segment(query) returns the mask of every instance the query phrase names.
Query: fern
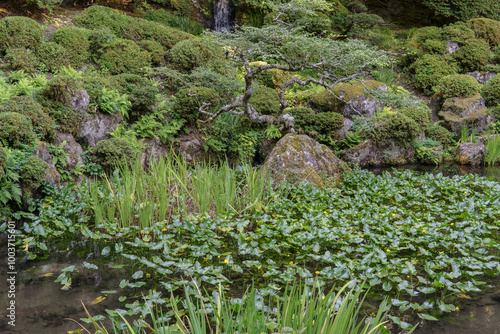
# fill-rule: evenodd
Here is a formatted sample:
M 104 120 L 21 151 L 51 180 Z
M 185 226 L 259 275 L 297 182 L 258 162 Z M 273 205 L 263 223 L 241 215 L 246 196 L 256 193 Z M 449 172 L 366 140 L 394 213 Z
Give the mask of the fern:
M 137 153 L 142 152 L 144 145 L 142 144 L 143 140 L 138 139 L 137 136 L 136 132 L 132 129 L 130 129 L 126 130 L 122 123 L 112 132 L 108 132 L 114 138 L 120 138 L 126 140 L 127 142 Z M 90 164 L 86 164 L 86 166 L 88 165 Z
M 101 101 L 99 104 L 99 108 L 103 111 L 112 114 L 116 112 L 120 112 L 120 113 L 124 118 L 128 118 L 128 113 L 132 106 L 132 102 L 128 100 L 128 96 L 126 94 L 120 95 L 117 90 L 109 90 L 105 87 L 103 87 L 101 93 L 102 93 L 101 97 Z
M 84 77 L 82 73 L 76 70 L 70 66 L 68 67 L 64 66 L 59 70 L 58 75 L 59 76 L 70 77 L 76 79 L 81 79 Z
M 175 139 L 175 137 L 182 128 L 185 122 L 185 120 L 180 119 L 182 120 L 173 120 L 163 125 L 161 129 L 157 132 L 159 137 L 161 141 L 165 144 L 168 142 L 173 142 Z
M 155 132 L 160 129 L 162 125 L 157 119 L 156 114 L 152 114 L 148 115 L 143 115 L 133 126 L 134 131 L 139 137 L 144 138 L 151 138 L 155 137 Z
M 17 82 L 14 87 L 14 95 L 20 96 L 23 95 L 32 95 L 32 94 L 35 89 L 35 88 L 31 79 L 27 78 L 23 78 L 18 81 Z
M 348 132 L 346 135 L 346 137 L 342 142 L 345 147 L 350 148 L 354 147 L 361 143 L 362 141 L 362 139 L 359 133 L 357 132 Z
M 282 137 L 282 134 L 277 126 L 273 124 L 267 127 L 264 132 L 267 139 L 277 139 Z

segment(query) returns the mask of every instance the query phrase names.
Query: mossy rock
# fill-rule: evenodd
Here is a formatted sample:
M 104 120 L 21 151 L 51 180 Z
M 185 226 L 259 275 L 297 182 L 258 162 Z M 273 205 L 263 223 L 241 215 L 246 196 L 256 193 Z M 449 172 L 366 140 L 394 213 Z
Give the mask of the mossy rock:
M 487 106 L 500 106 L 500 75 L 497 75 L 492 78 L 483 86 L 481 94 L 484 96 L 485 102 Z
M 480 94 L 476 94 L 470 97 L 464 98 L 457 97 L 446 99 L 442 106 L 441 111 L 450 112 L 454 113 L 460 117 L 466 117 L 470 115 L 475 114 L 480 111 L 486 111 L 485 101 Z
M 41 186 L 41 182 L 46 178 L 46 172 L 49 168 L 49 164 L 35 156 L 36 155 L 31 155 L 23 166 L 21 175 L 22 179 L 23 198 L 27 199 L 32 196 L 33 192 L 37 190 Z
M 452 97 L 459 97 L 466 98 L 471 97 L 477 94 L 481 91 L 481 86 L 477 80 L 473 77 L 469 75 L 465 74 L 453 74 L 455 75 L 444 76 L 434 88 L 435 92 L 442 95 L 446 99 Z
M 83 87 L 82 82 L 79 80 L 72 77 L 57 76 L 48 83 L 42 92 L 42 96 L 53 101 L 57 101 L 67 105 L 71 105 L 74 97 Z
M 257 112 L 264 115 L 271 115 L 276 114 L 279 110 L 280 106 L 280 102 L 278 93 L 273 88 L 265 87 L 261 86 L 254 89 L 253 93 L 249 101 L 250 105 L 254 107 Z
M 448 75 L 456 74 L 456 68 L 449 64 L 447 60 L 444 56 L 440 55 L 432 55 L 426 54 L 421 57 L 417 59 L 411 67 L 415 73 L 414 77 L 415 81 L 415 84 L 418 88 L 422 88 L 425 92 L 430 93 L 432 92 L 432 87 L 436 86 L 441 78 Z
M 225 59 L 224 49 L 215 42 L 205 38 L 194 38 L 192 39 L 184 40 L 175 45 L 169 52 L 169 58 L 172 65 L 179 70 L 185 73 L 187 73 L 200 66 L 206 66 L 215 70 L 220 73 L 223 73 L 224 69 Z
M 475 32 L 463 22 L 456 22 L 458 23 L 451 24 L 443 28 L 443 38 L 456 43 L 463 44 L 467 40 L 475 38 Z
M 488 43 L 482 40 L 472 39 L 464 42 L 464 45 L 453 55 L 459 64 L 460 63 L 463 69 L 467 72 L 477 71 L 481 71 L 488 62 L 492 55 L 490 48 Z
M 14 16 L 9 16 L 0 20 L 0 52 L 3 53 L 9 48 L 14 47 L 24 47 L 35 51 L 42 42 L 43 38 L 43 28 L 34 20 L 28 17 Z
M 28 73 L 34 72 L 38 66 L 38 60 L 34 52 L 30 49 L 23 47 L 14 47 L 6 49 L 6 54 L 4 59 L 9 63 L 10 69 L 15 70 L 22 70 Z
M 287 134 L 276 145 L 266 159 L 265 166 L 266 170 L 270 172 L 274 181 L 279 183 L 285 180 L 292 183 L 309 182 L 314 186 L 319 188 L 332 187 L 342 181 L 344 172 L 350 170 L 348 166 L 342 161 L 336 157 L 332 150 L 325 146 L 320 144 L 309 137 L 305 135 Z
M 70 66 L 69 55 L 66 48 L 54 42 L 43 42 L 37 50 L 37 56 L 38 60 L 41 65 L 40 68 L 45 71 L 56 73 L 64 66 Z
M 137 73 L 142 69 L 151 66 L 151 54 L 143 49 L 133 41 L 124 39 L 117 39 L 102 49 L 100 56 L 96 59 L 96 63 L 102 68 L 106 69 L 110 74 L 129 73 Z
M 49 99 L 42 95 L 37 101 L 43 105 L 45 112 L 53 118 L 56 123 L 58 127 L 58 131 L 70 134 L 74 136 L 78 134 L 81 123 L 87 120 L 90 116 L 87 112 L 83 112 L 76 109 L 70 105 L 65 104 L 59 101 Z
M 456 144 L 456 142 L 454 139 L 455 135 L 449 131 L 445 128 L 439 125 L 431 125 L 425 130 L 426 138 L 434 140 L 439 142 L 446 148 L 452 146 Z
M 0 124 L 3 124 L 0 128 L 0 142 L 6 143 L 8 146 L 15 147 L 19 147 L 22 145 L 35 146 L 38 140 L 37 136 L 33 129 L 32 122 L 26 117 L 19 113 L 13 112 L 4 112 L 0 114 Z
M 473 129 L 477 133 L 481 132 L 485 130 L 490 121 L 486 108 L 473 113 L 468 114 L 462 117 L 452 112 L 443 110 L 439 112 L 439 116 L 443 119 L 443 125 L 457 136 L 461 136 L 462 128 L 467 127 L 469 134 Z
M 379 143 L 387 141 L 390 139 L 394 140 L 399 146 L 409 146 L 421 133 L 423 131 L 413 119 L 401 112 L 396 112 L 390 111 L 388 112 L 378 113 L 370 119 L 371 127 L 367 134 L 368 138 L 371 138 L 375 143 Z
M 467 26 L 471 28 L 475 33 L 477 37 L 485 40 L 492 45 L 496 45 L 500 44 L 500 22 L 491 19 L 483 18 L 475 18 L 467 21 Z
M 17 97 L 14 97 L 0 104 L 0 113 L 11 112 L 19 113 L 27 118 L 31 121 L 34 132 L 42 139 L 48 140 L 54 137 L 56 124 L 54 120 L 45 112 L 43 107 L 31 97 L 27 96 L 21 96 Z
M 52 40 L 65 48 L 66 48 L 68 55 L 70 64 L 75 68 L 79 68 L 83 66 L 89 59 L 90 53 L 89 51 L 90 47 L 89 37 L 91 33 L 89 30 L 75 27 L 62 27 L 55 31 L 52 36 Z
M 291 79 L 294 76 L 289 72 L 277 69 L 268 69 L 270 70 L 263 71 L 256 75 L 254 78 L 258 83 L 264 86 L 275 89 L 279 89 L 282 84 Z M 267 62 L 258 61 L 250 63 L 251 68 L 254 69 L 260 66 L 267 65 Z M 241 69 L 244 70 L 244 68 Z
M 412 145 L 403 144 L 395 139 L 390 138 L 382 142 L 376 142 L 371 139 L 366 140 L 354 147 L 348 149 L 343 152 L 342 159 L 347 162 L 361 167 L 374 166 L 394 166 L 407 164 L 415 161 L 415 151 Z

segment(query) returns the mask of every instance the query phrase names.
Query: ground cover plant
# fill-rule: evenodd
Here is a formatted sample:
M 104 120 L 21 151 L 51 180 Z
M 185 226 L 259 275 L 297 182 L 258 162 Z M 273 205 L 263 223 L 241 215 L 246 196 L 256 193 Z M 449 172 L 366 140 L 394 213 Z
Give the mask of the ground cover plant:
M 262 299 L 280 294 L 284 286 L 302 280 L 306 286 L 317 285 L 325 289 L 334 285 L 338 287 L 354 279 L 365 282 L 361 287 L 370 287 L 368 298 L 375 301 L 380 295 L 388 297 L 391 308 L 388 318 L 404 328 L 409 328 L 408 316 L 412 315 L 427 319 L 437 319 L 441 314 L 457 310 L 463 301 L 481 290 L 489 278 L 500 274 L 499 234 L 500 209 L 500 187 L 498 183 L 474 176 L 448 178 L 430 174 L 421 175 L 408 171 L 376 176 L 367 171 L 358 170 L 346 175 L 339 188 L 320 190 L 308 185 L 295 186 L 284 184 L 279 188 L 266 187 L 268 202 L 247 212 L 222 211 L 213 217 L 206 213 L 184 216 L 174 215 L 158 223 L 141 225 L 139 219 L 128 225 L 116 224 L 117 213 L 103 215 L 97 222 L 83 189 L 55 190 L 44 199 L 31 202 L 31 212 L 23 215 L 31 220 L 21 228 L 26 237 L 23 244 L 30 257 L 47 248 L 48 242 L 56 236 L 87 238 L 98 242 L 101 256 L 109 258 L 123 257 L 122 265 L 129 267 L 131 275 L 120 282 L 121 301 L 126 302 L 122 315 L 149 315 L 148 302 L 171 307 L 170 292 L 177 296 L 187 287 L 194 290 L 195 284 L 212 292 L 221 283 L 230 296 L 238 297 L 242 295 L 241 287 L 253 283 Z M 137 211 L 149 200 L 134 195 L 130 200 Z M 71 271 L 61 272 L 60 281 L 71 284 Z M 124 202 L 128 202 L 130 193 L 115 194 Z M 96 196 L 106 196 L 100 190 Z M 210 301 L 203 299 L 208 309 Z

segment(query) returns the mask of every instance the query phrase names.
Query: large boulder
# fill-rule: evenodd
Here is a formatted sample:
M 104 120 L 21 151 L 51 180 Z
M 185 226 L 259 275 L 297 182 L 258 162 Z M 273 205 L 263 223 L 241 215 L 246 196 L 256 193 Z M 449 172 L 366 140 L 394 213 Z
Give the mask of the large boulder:
M 202 133 L 194 128 L 190 128 L 189 135 L 182 135 L 178 138 L 176 138 L 176 141 L 173 146 L 174 152 L 178 155 L 183 157 L 187 162 L 192 163 L 213 161 L 217 161 L 219 159 L 212 152 L 208 151 L 203 147 L 204 141 Z
M 468 143 L 463 143 L 458 146 L 457 153 L 458 160 L 461 165 L 466 165 L 479 166 L 484 159 L 485 153 L 485 145 L 481 143 L 472 143 L 466 142 Z
M 61 183 L 61 176 L 57 169 L 54 165 L 52 156 L 51 156 L 48 144 L 44 142 L 39 142 L 38 149 L 34 153 L 35 156 L 49 164 L 49 168 L 46 171 L 45 181 L 53 186 L 59 186 Z
M 77 137 L 85 144 L 89 146 L 95 146 L 98 141 L 105 139 L 109 136 L 108 133 L 114 131 L 123 120 L 122 116 L 118 113 L 113 115 L 108 114 L 96 113 L 95 117 L 88 121 L 84 122 L 80 124 L 79 132 Z
M 141 162 L 144 167 L 148 169 L 152 161 L 156 161 L 170 154 L 170 146 L 164 144 L 157 138 L 150 138 L 152 139 L 147 139 L 142 142 L 146 147 L 141 157 Z
M 461 133 L 462 127 L 466 126 L 469 129 L 475 129 L 477 133 L 483 131 L 492 120 L 488 115 L 484 98 L 477 94 L 468 98 L 448 98 L 443 104 L 439 116 L 444 122 L 444 126 L 459 136 Z
M 409 163 L 415 161 L 415 150 L 410 146 L 404 146 L 400 145 L 393 139 L 389 139 L 385 141 L 377 143 L 370 139 L 368 139 L 354 147 L 343 152 L 342 160 L 361 166 L 359 167 L 390 165 L 400 165 Z
M 281 182 L 284 180 L 294 183 L 307 181 L 317 187 L 333 186 L 342 180 L 344 172 L 350 169 L 344 162 L 337 158 L 331 149 L 315 141 L 306 135 L 300 135 L 289 133 L 279 141 L 268 156 L 265 162 L 265 169 L 270 172 L 276 182 Z

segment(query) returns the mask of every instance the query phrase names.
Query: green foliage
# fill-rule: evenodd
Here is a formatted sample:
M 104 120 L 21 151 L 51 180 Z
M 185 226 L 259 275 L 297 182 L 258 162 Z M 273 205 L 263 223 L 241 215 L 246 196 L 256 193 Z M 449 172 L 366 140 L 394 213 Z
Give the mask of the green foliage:
M 90 47 L 89 37 L 90 35 L 90 31 L 83 29 L 75 27 L 61 27 L 53 33 L 52 40 L 62 46 L 67 50 L 68 55 L 71 66 L 78 68 L 82 67 L 88 60 L 90 55 L 89 51 Z
M 97 105 L 102 101 L 101 96 L 103 88 L 109 88 L 112 86 L 109 77 L 106 77 L 98 75 L 86 75 L 83 79 L 83 87 L 89 95 L 90 99 L 90 103 Z
M 23 197 L 27 199 L 32 195 L 34 191 L 40 187 L 42 181 L 45 179 L 46 171 L 49 167 L 49 164 L 46 162 L 31 154 L 24 165 L 23 164 L 22 181 Z
M 416 104 L 410 105 L 396 110 L 407 116 L 411 119 L 416 123 L 418 127 L 420 132 L 422 132 L 431 125 L 432 111 L 423 103 Z
M 57 101 L 67 105 L 70 105 L 75 94 L 83 88 L 81 80 L 76 79 L 72 77 L 57 76 L 50 80 L 42 92 L 42 96 L 46 97 L 48 99 L 53 101 Z
M 28 17 L 14 16 L 9 16 L 0 20 L 0 52 L 5 52 L 8 48 L 25 47 L 26 49 L 35 50 L 39 47 L 43 39 L 42 33 L 43 29 L 36 21 Z
M 294 108 L 288 108 L 284 110 L 284 114 L 289 114 L 295 118 L 295 129 L 308 133 L 312 131 L 316 131 L 315 126 L 314 128 L 316 114 L 312 109 L 305 107 L 296 107 Z
M 132 106 L 132 102 L 130 102 L 126 94 L 119 95 L 121 94 L 116 90 L 109 90 L 104 86 L 101 91 L 100 101 L 98 105 L 101 110 L 108 113 L 112 114 L 118 111 L 126 119 L 130 110 Z
M 419 47 L 425 42 L 428 40 L 441 40 L 442 34 L 443 32 L 441 28 L 433 26 L 426 26 L 428 27 L 423 27 L 418 29 L 414 32 L 412 36 L 412 40 L 415 46 Z
M 204 29 L 203 25 L 187 17 L 183 16 L 178 16 L 162 8 L 161 9 L 148 11 L 143 18 L 147 20 L 157 22 L 170 27 L 178 29 L 193 35 L 200 35 Z
M 54 42 L 43 42 L 37 49 L 37 57 L 40 64 L 40 69 L 43 71 L 48 71 L 53 73 L 57 73 L 59 69 L 63 66 L 69 66 L 70 64 L 68 58 L 69 56 L 66 48 Z
M 28 96 L 22 96 L 18 97 L 14 97 L 0 104 L 0 113 L 11 112 L 19 113 L 31 121 L 33 131 L 37 134 L 39 138 L 47 140 L 53 138 L 55 134 L 55 129 L 56 125 L 54 120 L 44 111 L 43 107 L 32 98 Z
M 166 119 L 162 113 L 155 113 L 147 115 L 142 116 L 133 126 L 134 131 L 139 137 L 144 138 L 158 138 L 165 144 L 174 142 L 177 135 L 184 125 L 185 121 L 181 119 L 171 120 Z
M 444 41 L 431 39 L 427 39 L 421 44 L 420 48 L 427 53 L 440 55 L 444 54 L 446 49 L 447 43 Z
M 500 136 L 496 135 L 492 136 L 488 136 L 488 138 L 485 146 L 487 150 L 487 154 L 485 157 L 485 164 L 489 166 L 493 166 L 496 164 L 500 163 Z
M 415 140 L 414 145 L 416 155 L 418 161 L 424 164 L 434 165 L 438 165 L 440 162 L 441 155 L 436 149 L 441 143 L 437 141 L 430 139 L 424 140 Z
M 488 43 L 482 40 L 472 39 L 465 41 L 463 46 L 454 54 L 455 59 L 459 62 L 465 71 L 480 71 L 488 62 L 491 57 L 491 53 L 490 48 Z
M 33 129 L 32 122 L 26 117 L 16 112 L 2 112 L 0 115 L 0 124 L 3 124 L 0 128 L 0 143 L 17 148 L 25 145 L 28 146 L 35 146 L 38 139 L 36 134 Z
M 136 159 L 136 152 L 132 146 L 130 145 L 128 141 L 122 138 L 112 138 L 110 139 L 106 139 L 99 141 L 93 149 L 92 152 L 93 161 L 101 165 L 106 172 L 111 172 L 123 164 L 127 164 Z
M 257 112 L 262 115 L 271 115 L 275 114 L 279 111 L 280 105 L 279 95 L 276 90 L 268 87 L 261 86 L 255 88 L 249 102 L 252 107 L 254 107 Z
M 63 0 L 26 0 L 26 4 L 28 5 L 35 6 L 39 9 L 46 10 L 51 14 L 52 14 L 53 10 L 61 5 L 62 1 Z
M 455 74 L 456 70 L 447 62 L 445 57 L 440 55 L 430 55 L 426 54 L 421 57 L 417 59 L 411 67 L 413 69 L 415 76 L 414 74 L 415 83 L 418 88 L 422 88 L 425 92 L 430 93 L 432 88 L 438 83 L 441 78 L 445 76 Z
M 0 179 L 4 177 L 6 175 L 7 165 L 7 161 L 8 159 L 6 150 L 2 147 L 4 146 L 0 146 Z
M 139 41 L 139 46 L 150 53 L 151 57 L 152 64 L 154 65 L 158 65 L 164 62 L 165 57 L 165 53 L 164 49 L 161 44 L 153 40 L 144 40 L 140 42 Z
M 315 119 L 316 127 L 319 131 L 317 132 L 326 134 L 335 132 L 343 127 L 344 116 L 338 113 L 332 112 L 326 112 L 322 113 L 317 113 Z
M 475 38 L 475 31 L 470 28 L 463 22 L 456 22 L 458 23 L 451 24 L 447 26 L 443 27 L 443 38 L 451 41 L 456 42 L 462 45 L 466 40 L 473 39 Z
M 192 125 L 200 116 L 199 109 L 202 103 L 211 103 L 211 107 L 215 107 L 219 104 L 220 98 L 216 92 L 212 89 L 207 87 L 201 87 L 193 86 L 195 87 L 181 89 L 175 96 L 175 101 L 173 107 L 172 113 L 176 118 L 185 120 Z
M 500 106 L 500 76 L 496 75 L 485 84 L 482 89 L 481 94 L 484 98 L 487 106 Z
M 141 153 L 144 149 L 143 140 L 137 138 L 137 132 L 132 129 L 126 129 L 124 125 L 120 124 L 115 130 L 109 133 L 113 139 L 114 138 L 125 140 L 128 144 L 134 151 L 137 154 Z
M 264 133 L 267 139 L 278 139 L 282 137 L 283 136 L 279 129 L 275 124 L 268 126 L 264 131 Z
M 397 142 L 403 145 L 408 145 L 421 134 L 421 130 L 415 121 L 401 112 L 387 111 L 389 112 L 379 112 L 368 121 L 371 123 L 371 128 L 367 135 L 370 138 L 377 142 L 384 142 L 389 139 L 393 139 Z
M 160 92 L 156 81 L 137 75 L 125 73 L 114 76 L 110 77 L 111 87 L 118 90 L 121 94 L 127 94 L 132 104 L 132 116 L 136 116 L 143 113 L 150 111 L 152 106 L 156 103 L 156 97 Z
M 456 143 L 454 139 L 454 134 L 449 131 L 445 128 L 439 125 L 430 125 L 425 131 L 427 138 L 438 142 L 445 147 L 449 147 L 455 145 Z
M 61 132 L 71 134 L 74 136 L 78 135 L 80 124 L 85 121 L 89 119 L 89 115 L 85 112 L 77 110 L 70 106 L 61 102 L 48 99 L 42 95 L 37 101 L 44 106 L 45 112 L 51 116 L 55 120 L 58 127 L 58 131 Z
M 6 50 L 6 54 L 4 59 L 10 64 L 10 68 L 14 70 L 23 70 L 28 72 L 32 72 L 36 69 L 38 65 L 38 61 L 33 51 L 24 47 L 11 47 Z
M 497 45 L 500 44 L 500 22 L 493 20 L 485 18 L 475 18 L 467 21 L 467 25 L 475 32 L 477 38 L 481 38 L 493 45 Z M 498 16 L 497 19 L 500 19 Z
M 9 202 L 18 207 L 22 202 L 22 190 L 19 184 L 22 160 L 24 156 L 21 151 L 13 150 L 0 146 L 0 166 L 1 170 L 0 175 L 0 202 L 3 204 L 0 208 L 0 214 L 10 214 L 11 212 Z
M 442 95 L 445 99 L 453 97 L 457 97 L 466 98 L 471 97 L 477 94 L 481 91 L 481 86 L 475 78 L 469 75 L 461 74 L 455 74 L 446 76 L 439 80 L 438 84 L 434 88 L 435 92 Z
M 223 48 L 213 41 L 207 38 L 194 38 L 179 42 L 170 50 L 169 57 L 170 61 L 174 67 L 183 72 L 187 73 L 198 67 L 202 66 L 202 65 L 213 69 L 220 73 L 224 73 L 225 56 Z
M 95 60 L 98 65 L 112 74 L 126 73 L 137 73 L 142 69 L 151 65 L 151 55 L 148 51 L 142 50 L 140 46 L 132 40 L 120 39 L 116 39 L 100 50 L 100 55 Z
M 500 4 L 494 0 L 472 0 L 468 1 L 454 0 L 424 0 L 423 4 L 434 11 L 436 15 L 451 19 L 452 20 L 466 20 L 478 17 L 488 17 L 494 19 L 500 19 Z

